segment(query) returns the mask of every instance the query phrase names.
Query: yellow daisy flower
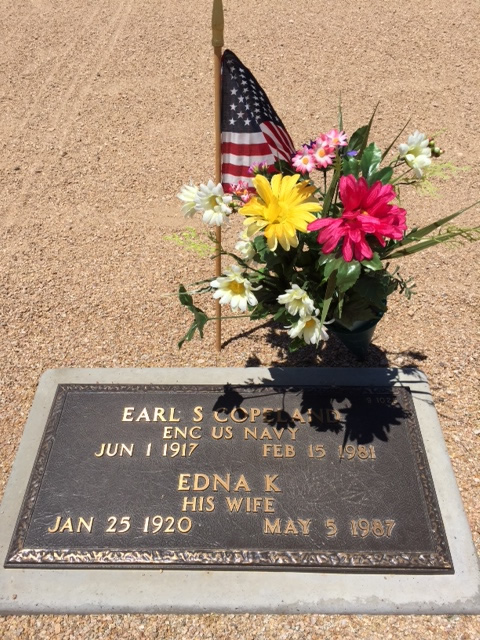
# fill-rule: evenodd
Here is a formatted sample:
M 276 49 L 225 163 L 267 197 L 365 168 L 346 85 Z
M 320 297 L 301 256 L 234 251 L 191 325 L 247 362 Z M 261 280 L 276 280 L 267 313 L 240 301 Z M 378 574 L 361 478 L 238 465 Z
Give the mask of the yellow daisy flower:
M 263 175 L 258 175 L 253 178 L 253 182 L 257 195 L 251 198 L 238 212 L 248 217 L 244 224 L 248 226 L 247 232 L 250 237 L 258 231 L 262 231 L 266 238 L 269 249 L 273 251 L 277 248 L 278 243 L 287 251 L 292 247 L 298 247 L 297 231 L 306 232 L 308 224 L 317 218 L 312 213 L 321 211 L 322 206 L 311 197 L 316 188 L 303 181 L 298 185 L 299 175 L 284 176 L 276 174 L 272 178 L 271 183 Z

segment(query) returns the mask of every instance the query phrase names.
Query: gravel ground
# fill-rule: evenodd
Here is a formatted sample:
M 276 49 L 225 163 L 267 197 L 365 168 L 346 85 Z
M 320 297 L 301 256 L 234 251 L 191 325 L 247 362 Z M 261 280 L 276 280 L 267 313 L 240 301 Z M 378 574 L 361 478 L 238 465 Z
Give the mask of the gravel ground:
M 0 336 L 1 356 L 0 495 L 6 482 L 39 377 L 44 370 L 55 367 L 128 367 L 288 365 L 349 366 L 415 366 L 427 373 L 477 549 L 480 545 L 479 378 L 479 245 L 439 247 L 404 261 L 402 271 L 417 278 L 417 294 L 410 303 L 398 297 L 391 300 L 389 312 L 379 325 L 367 362 L 359 365 L 334 338 L 317 354 L 307 349 L 292 357 L 286 352 L 284 339 L 277 331 L 240 320 L 224 324 L 222 353 L 215 353 L 213 332 L 179 352 L 176 346 L 188 320 L 172 294 L 179 283 L 208 277 L 213 272 L 210 258 L 200 255 L 206 240 L 200 227 L 195 242 L 181 235 L 186 230 L 175 196 L 182 182 L 206 180 L 213 175 L 212 61 L 210 43 L 210 1 L 122 0 L 1 0 L 0 49 L 0 177 L 1 205 Z M 380 100 L 373 138 L 384 147 L 411 116 L 411 128 L 436 133 L 447 160 L 466 169 L 438 187 L 438 196 L 405 196 L 410 227 L 456 210 L 479 198 L 479 163 L 477 147 L 479 66 L 477 41 L 480 7 L 477 0 L 371 1 L 367 2 L 304 0 L 300 6 L 284 0 L 225 2 L 226 42 L 254 72 L 298 145 L 335 125 L 338 99 L 341 93 L 347 132 L 365 123 Z M 455 616 L 285 616 L 229 615 L 181 616 L 17 616 L 0 619 L 0 637 L 7 638 L 246 638 L 251 639 L 334 638 L 480 638 L 479 618 Z M 464 224 L 480 224 L 479 208 L 465 213 Z M 225 234 L 227 245 L 235 235 L 233 228 Z

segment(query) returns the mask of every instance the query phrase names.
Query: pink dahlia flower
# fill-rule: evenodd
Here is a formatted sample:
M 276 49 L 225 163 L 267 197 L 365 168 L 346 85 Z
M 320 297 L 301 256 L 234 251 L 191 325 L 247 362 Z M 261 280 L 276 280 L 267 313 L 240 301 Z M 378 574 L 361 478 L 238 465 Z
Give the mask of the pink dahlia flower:
M 336 147 L 341 146 L 347 146 L 347 137 L 344 131 L 339 132 L 337 129 L 333 129 L 325 135 L 330 142 L 332 146 Z
M 321 230 L 316 240 L 322 245 L 322 250 L 324 254 L 332 253 L 343 239 L 342 252 L 345 261 L 350 262 L 354 258 L 359 261 L 373 258 L 373 252 L 366 238 L 368 234 L 373 235 L 381 245 L 385 246 L 385 238 L 401 240 L 403 236 L 403 231 L 407 228 L 405 223 L 406 211 L 394 205 L 388 203 L 396 197 L 393 186 L 375 182 L 370 188 L 363 177 L 358 180 L 352 175 L 341 177 L 339 185 L 340 198 L 344 207 L 341 218 L 321 218 L 310 223 L 307 227 L 309 231 Z
M 309 149 L 307 145 L 303 145 L 302 149 L 298 151 L 291 161 L 296 170 L 302 174 L 309 173 L 315 168 L 315 162 L 313 158 L 311 150 Z

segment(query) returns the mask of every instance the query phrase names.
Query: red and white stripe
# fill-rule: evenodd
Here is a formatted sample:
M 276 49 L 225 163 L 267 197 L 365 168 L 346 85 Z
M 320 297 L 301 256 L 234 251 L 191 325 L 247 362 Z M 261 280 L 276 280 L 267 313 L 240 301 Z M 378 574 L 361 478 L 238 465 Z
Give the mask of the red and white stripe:
M 254 163 L 266 163 L 271 168 L 279 158 L 289 162 L 295 151 L 292 140 L 286 131 L 268 120 L 260 124 L 261 132 L 251 133 L 242 133 L 222 132 L 222 143 L 221 147 L 222 157 L 222 185 L 227 189 L 241 181 L 246 182 L 249 186 L 253 186 L 252 177 L 247 170 Z

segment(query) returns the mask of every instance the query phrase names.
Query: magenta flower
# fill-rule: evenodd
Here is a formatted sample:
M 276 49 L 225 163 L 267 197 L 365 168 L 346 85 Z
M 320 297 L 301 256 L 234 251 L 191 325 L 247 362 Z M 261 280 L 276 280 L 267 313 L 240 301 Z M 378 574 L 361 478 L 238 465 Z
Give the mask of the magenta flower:
M 396 197 L 394 189 L 391 185 L 384 185 L 380 182 L 375 182 L 370 188 L 363 177 L 358 180 L 352 175 L 340 177 L 339 190 L 344 210 L 340 218 L 321 218 L 310 223 L 307 228 L 310 231 L 321 230 L 317 238 L 318 243 L 322 245 L 322 253 L 328 254 L 334 251 L 343 239 L 342 250 L 343 257 L 346 262 L 351 262 L 353 258 L 359 261 L 373 258 L 373 252 L 366 238 L 367 235 L 373 235 L 381 245 L 385 246 L 385 238 L 401 240 L 403 236 L 403 231 L 407 228 L 405 223 L 406 211 L 394 205 L 388 203 Z

